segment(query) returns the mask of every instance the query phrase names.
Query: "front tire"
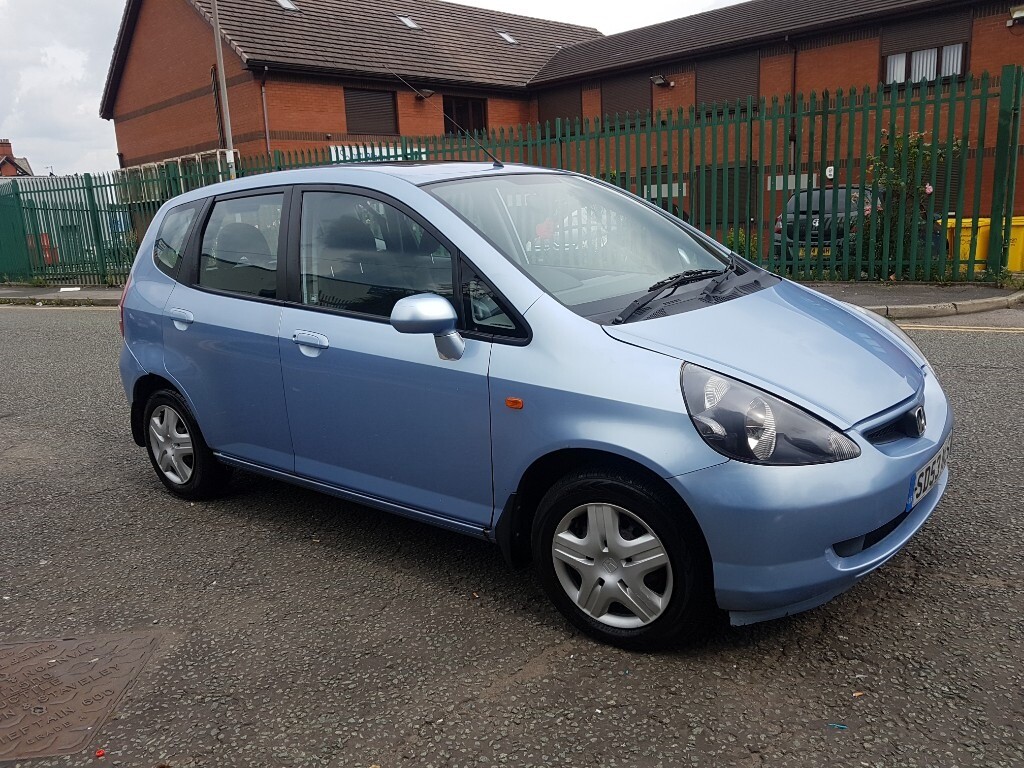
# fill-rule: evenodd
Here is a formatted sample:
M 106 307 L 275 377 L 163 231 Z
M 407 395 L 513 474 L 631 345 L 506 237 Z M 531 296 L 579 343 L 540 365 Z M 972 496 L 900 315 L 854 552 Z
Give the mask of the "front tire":
M 695 635 L 707 625 L 711 594 L 704 545 L 698 528 L 678 501 L 647 482 L 625 475 L 595 471 L 582 471 L 568 475 L 556 483 L 541 500 L 534 521 L 532 542 L 535 568 L 542 587 L 555 605 L 572 624 L 600 641 L 628 649 L 649 650 L 673 646 Z
M 153 467 L 164 486 L 177 495 L 189 499 L 210 498 L 222 492 L 230 477 L 231 469 L 219 462 L 207 446 L 186 402 L 178 392 L 170 389 L 162 389 L 154 393 L 147 402 L 143 421 L 146 449 Z

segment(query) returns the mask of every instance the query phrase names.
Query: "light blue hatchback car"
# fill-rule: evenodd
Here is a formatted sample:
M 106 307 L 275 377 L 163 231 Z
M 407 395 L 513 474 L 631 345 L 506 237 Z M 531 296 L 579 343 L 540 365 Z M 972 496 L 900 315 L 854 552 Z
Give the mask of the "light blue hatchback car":
M 189 499 L 219 492 L 236 466 L 495 542 L 511 563 L 533 561 L 540 584 L 569 621 L 601 640 L 634 649 L 673 644 L 703 625 L 715 605 L 740 625 L 818 607 L 892 557 L 928 519 L 946 488 L 952 413 L 935 374 L 914 344 L 893 324 L 765 272 L 665 212 L 617 188 L 578 174 L 494 163 L 451 163 L 336 167 L 268 174 L 202 188 L 163 205 L 143 241 L 123 296 L 121 374 L 131 408 L 132 434 L 169 490 Z

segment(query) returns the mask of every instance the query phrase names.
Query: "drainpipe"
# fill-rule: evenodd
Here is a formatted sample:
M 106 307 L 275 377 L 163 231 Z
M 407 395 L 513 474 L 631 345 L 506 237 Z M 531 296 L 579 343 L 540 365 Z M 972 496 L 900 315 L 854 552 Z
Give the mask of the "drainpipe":
M 791 116 L 789 137 L 790 147 L 790 155 L 795 161 L 796 139 L 796 120 L 795 111 L 796 107 L 797 83 L 798 48 L 787 34 L 784 41 L 791 47 L 792 53 L 791 80 L 790 92 L 791 94 L 791 104 L 793 111 L 793 116 Z M 799 166 L 796 175 L 799 179 Z
M 266 83 L 268 71 L 268 67 L 264 65 L 264 69 L 261 81 L 261 90 L 265 137 L 266 151 L 269 157 L 271 152 L 269 122 L 266 94 Z

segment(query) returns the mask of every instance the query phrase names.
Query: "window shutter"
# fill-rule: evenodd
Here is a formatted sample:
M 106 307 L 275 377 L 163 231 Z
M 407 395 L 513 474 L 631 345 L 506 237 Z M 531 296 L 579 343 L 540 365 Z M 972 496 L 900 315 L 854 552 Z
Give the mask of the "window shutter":
M 571 121 L 582 116 L 582 93 L 580 85 L 563 86 L 543 91 L 538 95 L 538 108 L 539 120 L 542 125 L 547 122 L 551 123 L 553 129 L 554 123 L 557 118 L 567 119 Z
M 745 101 L 748 97 L 759 98 L 759 54 L 756 50 L 742 53 L 698 61 L 696 65 L 696 104 L 729 104 L 739 101 Z
M 366 90 L 345 88 L 344 95 L 348 134 L 398 134 L 395 92 Z
M 602 115 L 612 117 L 617 114 L 621 117 L 639 112 L 645 115 L 652 107 L 652 100 L 650 75 L 646 74 L 632 74 L 601 80 Z
M 947 14 L 932 15 L 883 27 L 881 38 L 881 55 L 885 57 L 891 54 L 936 48 L 949 44 L 963 43 L 969 40 L 971 35 L 971 10 L 966 10 Z

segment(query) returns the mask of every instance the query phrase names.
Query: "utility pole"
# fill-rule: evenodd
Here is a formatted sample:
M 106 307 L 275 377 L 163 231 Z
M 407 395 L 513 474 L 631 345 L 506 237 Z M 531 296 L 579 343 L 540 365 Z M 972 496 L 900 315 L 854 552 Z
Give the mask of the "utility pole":
M 217 0 L 212 0 L 214 39 L 219 87 L 226 140 L 227 160 L 229 179 L 236 178 L 232 131 L 222 49 L 222 37 L 219 19 Z

